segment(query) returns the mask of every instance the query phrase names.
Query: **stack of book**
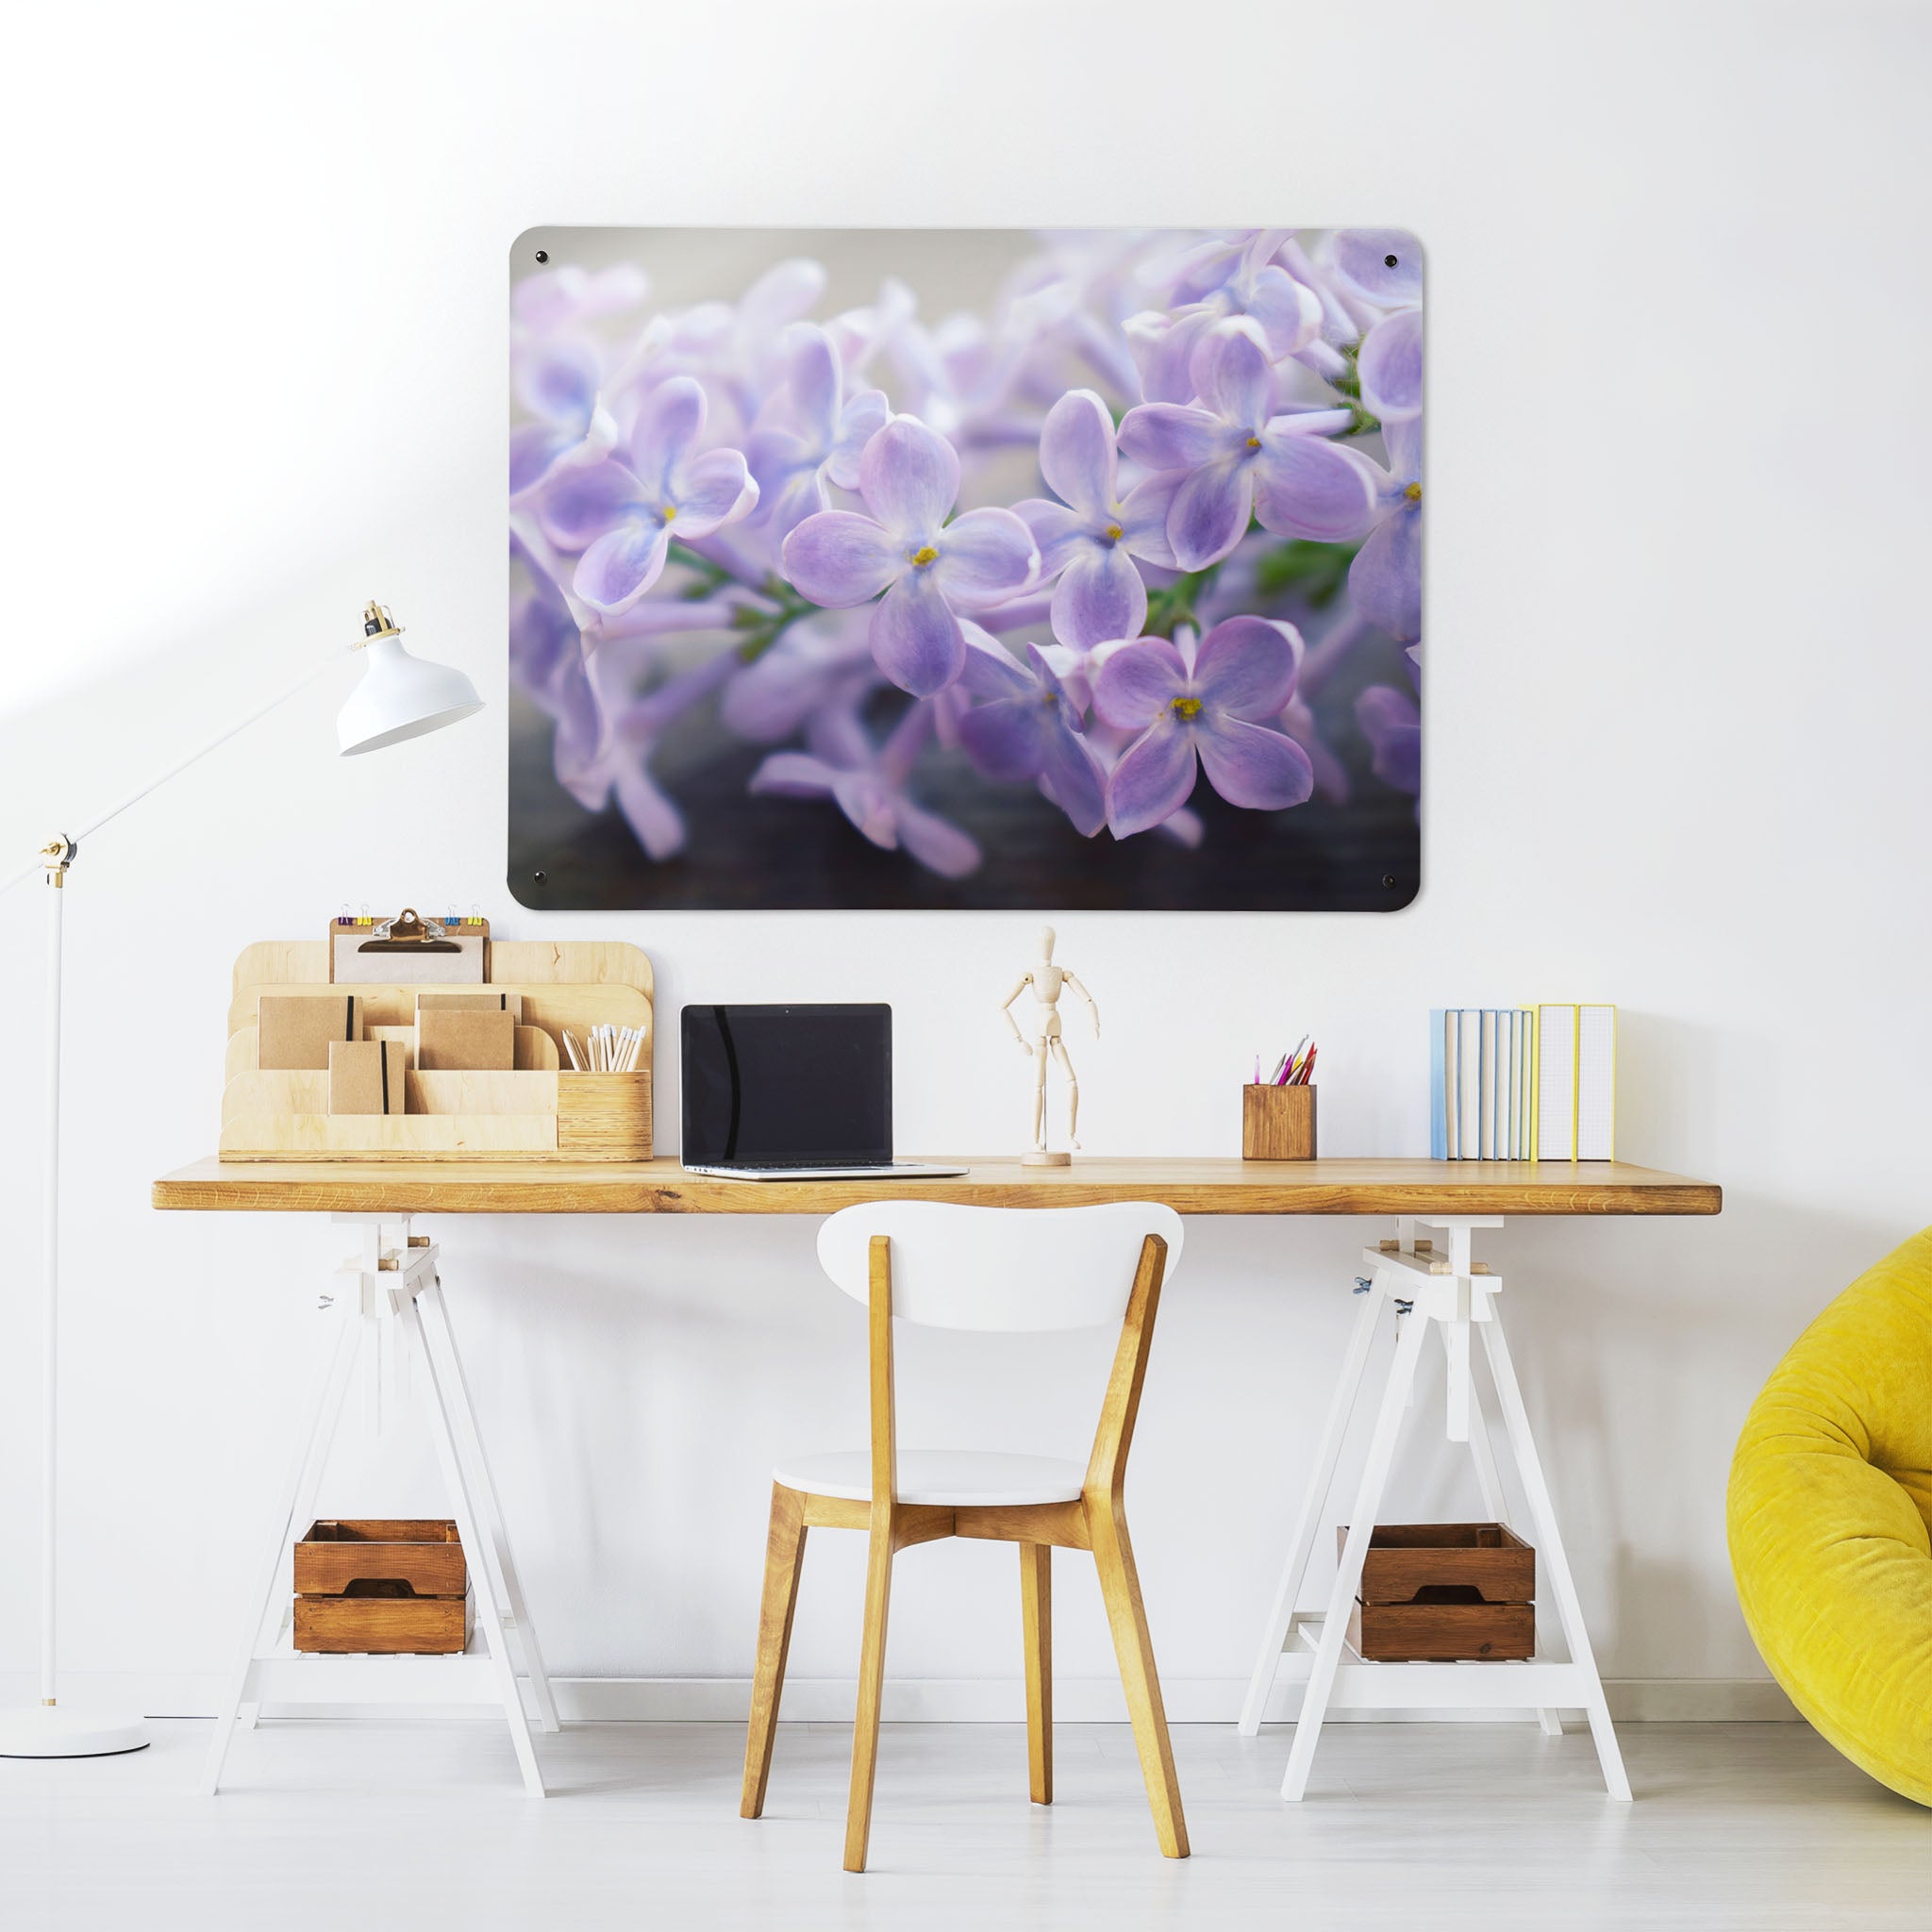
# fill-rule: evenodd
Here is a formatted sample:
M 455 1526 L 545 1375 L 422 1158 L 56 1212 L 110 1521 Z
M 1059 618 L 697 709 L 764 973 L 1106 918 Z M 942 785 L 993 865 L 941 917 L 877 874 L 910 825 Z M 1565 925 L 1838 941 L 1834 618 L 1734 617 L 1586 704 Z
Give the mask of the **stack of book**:
M 1550 1005 L 1519 1008 L 1436 1009 L 1431 1014 L 1431 1157 L 1440 1159 L 1609 1159 L 1614 1158 L 1616 1010 L 1612 1005 Z

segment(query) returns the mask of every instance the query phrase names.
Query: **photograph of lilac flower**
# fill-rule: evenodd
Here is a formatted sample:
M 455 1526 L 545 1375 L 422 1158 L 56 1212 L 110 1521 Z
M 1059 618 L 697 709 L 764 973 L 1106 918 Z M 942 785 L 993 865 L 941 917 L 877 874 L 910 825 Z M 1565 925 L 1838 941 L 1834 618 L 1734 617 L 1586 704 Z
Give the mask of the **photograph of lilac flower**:
M 518 238 L 509 274 L 509 887 L 523 904 L 549 908 L 903 908 L 1394 909 L 1420 883 L 1423 256 L 1399 229 L 1084 232 L 555 228 Z

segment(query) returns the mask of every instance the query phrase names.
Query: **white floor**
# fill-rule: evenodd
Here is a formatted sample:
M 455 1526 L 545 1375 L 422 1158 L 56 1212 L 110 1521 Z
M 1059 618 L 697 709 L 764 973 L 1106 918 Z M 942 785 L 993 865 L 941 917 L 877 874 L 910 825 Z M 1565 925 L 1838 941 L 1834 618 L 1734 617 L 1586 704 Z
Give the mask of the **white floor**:
M 126 1758 L 40 1765 L 0 1760 L 0 1925 L 7 1932 L 87 1932 L 110 1926 L 256 1932 L 452 1925 L 468 1932 L 735 1927 L 1055 1932 L 1148 1927 L 1577 1927 L 1922 1928 L 1932 1923 L 1932 1816 L 1866 1780 L 1802 1724 L 1624 1725 L 1622 1734 L 1638 1803 L 1605 1800 L 1587 1734 L 1544 1740 L 1532 1725 L 1341 1724 L 1324 1735 L 1308 1800 L 1297 1808 L 1275 1795 L 1291 1734 L 1276 1727 L 1249 1742 L 1225 1726 L 1177 1726 L 1174 1740 L 1195 1856 L 1178 1864 L 1157 1855 L 1125 1725 L 1061 1725 L 1057 1734 L 1057 1804 L 1045 1810 L 1026 1802 L 1024 1730 L 1007 1725 L 887 1725 L 868 1874 L 839 1870 L 849 1730 L 838 1725 L 782 1726 L 765 1821 L 736 1817 L 741 1731 L 731 1725 L 589 1724 L 538 1743 L 556 1794 L 541 1803 L 522 1796 L 504 1733 L 485 1723 L 270 1724 L 236 1740 L 231 1788 L 210 1802 L 188 1794 L 209 1725 L 159 1722 L 152 1749 Z

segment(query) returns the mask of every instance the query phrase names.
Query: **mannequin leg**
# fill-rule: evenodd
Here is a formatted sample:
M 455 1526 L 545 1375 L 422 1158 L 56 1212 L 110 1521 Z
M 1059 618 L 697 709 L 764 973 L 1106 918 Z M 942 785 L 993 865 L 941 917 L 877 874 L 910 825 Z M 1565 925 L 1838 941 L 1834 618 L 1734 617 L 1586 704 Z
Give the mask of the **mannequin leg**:
M 1066 1075 L 1069 1083 L 1069 1144 L 1072 1149 L 1077 1151 L 1080 1144 L 1077 1138 L 1078 1083 L 1062 1038 L 1055 1038 L 1051 1043 L 1054 1055 Z

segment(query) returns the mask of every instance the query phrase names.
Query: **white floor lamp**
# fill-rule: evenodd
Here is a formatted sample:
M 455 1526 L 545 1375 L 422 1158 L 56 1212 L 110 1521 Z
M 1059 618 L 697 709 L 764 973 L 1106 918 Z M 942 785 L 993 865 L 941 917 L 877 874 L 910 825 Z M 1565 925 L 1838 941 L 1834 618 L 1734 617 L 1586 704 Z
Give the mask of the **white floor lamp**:
M 150 1740 L 140 1717 L 89 1715 L 63 1709 L 57 1703 L 56 1658 L 58 1224 L 62 913 L 65 879 L 82 841 L 321 676 L 339 661 L 333 653 L 282 691 L 112 808 L 76 835 L 58 834 L 43 847 L 36 862 L 0 886 L 0 893 L 41 874 L 48 889 L 47 967 L 46 1148 L 42 1212 L 42 1429 L 41 1702 L 24 1708 L 0 1711 L 0 1757 L 63 1757 L 113 1755 L 142 1749 Z M 417 737 L 475 713 L 483 704 L 470 680 L 459 672 L 414 658 L 404 647 L 387 608 L 372 602 L 363 614 L 363 635 L 352 648 L 366 651 L 364 675 L 337 717 L 340 754 L 354 756 Z

